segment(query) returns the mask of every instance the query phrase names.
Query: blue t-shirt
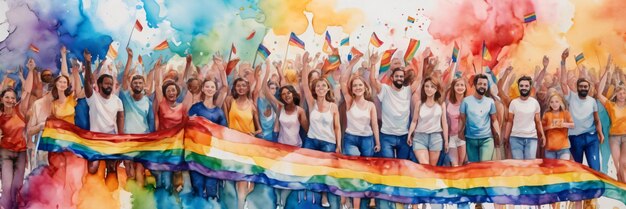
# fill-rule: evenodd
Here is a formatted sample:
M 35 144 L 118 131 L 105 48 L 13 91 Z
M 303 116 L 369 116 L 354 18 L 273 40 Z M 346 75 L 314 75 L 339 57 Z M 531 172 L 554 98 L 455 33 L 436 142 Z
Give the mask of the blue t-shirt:
M 82 129 L 86 130 L 90 130 L 89 113 L 89 106 L 86 98 L 81 98 L 77 100 L 77 104 L 75 107 L 75 115 L 74 117 L 75 121 L 75 125 Z
M 276 115 L 273 107 L 269 100 L 265 98 L 261 98 L 259 97 L 257 101 L 258 107 L 258 111 L 259 119 L 262 130 L 261 138 L 268 140 L 273 140 L 273 136 L 274 124 L 276 117 Z M 269 117 L 265 116 L 265 112 L 268 108 L 271 109 L 271 113 Z
M 465 136 L 468 138 L 478 139 L 481 138 L 487 138 L 492 137 L 491 126 L 491 120 L 490 116 L 496 113 L 496 109 L 494 100 L 488 97 L 484 97 L 479 100 L 473 95 L 464 98 L 461 104 L 460 109 L 460 114 L 465 114 L 466 118 Z
M 152 103 L 148 97 L 144 95 L 138 102 L 133 98 L 129 91 L 120 91 L 119 97 L 121 100 L 124 107 L 124 116 L 125 121 L 124 125 L 124 132 L 128 134 L 143 134 L 153 132 L 155 131 L 154 122 L 155 121 L 153 108 Z
M 193 116 L 200 116 L 205 118 L 212 122 L 220 125 L 226 127 L 228 126 L 226 120 L 225 115 L 222 109 L 218 107 L 208 108 L 201 102 L 195 103 L 197 104 L 192 105 L 190 109 L 188 114 L 190 117 Z
M 569 110 L 572 116 L 574 123 L 574 128 L 569 129 L 568 133 L 570 136 L 584 134 L 582 133 L 595 132 L 596 128 L 594 121 L 594 112 L 598 112 L 598 107 L 595 99 L 589 96 L 583 99 L 580 98 L 575 92 L 569 91 L 565 98 L 569 104 Z

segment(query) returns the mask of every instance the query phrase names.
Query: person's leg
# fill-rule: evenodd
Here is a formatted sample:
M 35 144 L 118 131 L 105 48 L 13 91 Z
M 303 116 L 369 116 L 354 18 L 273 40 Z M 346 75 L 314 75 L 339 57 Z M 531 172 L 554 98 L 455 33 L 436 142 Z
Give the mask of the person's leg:
M 414 133 L 413 135 L 413 139 L 412 148 L 415 155 L 420 165 L 421 164 L 428 164 L 429 162 L 428 146 L 429 142 L 429 138 L 428 134 L 424 133 Z
M 406 142 L 408 135 L 404 134 L 406 135 L 403 135 L 395 136 L 397 144 L 397 149 L 396 158 L 399 159 L 409 159 L 409 156 L 411 152 L 411 146 L 409 146 Z
M 526 139 L 526 143 L 527 141 L 524 151 L 524 159 L 536 159 L 537 150 L 538 146 L 538 139 L 534 138 L 529 138 L 531 139 Z
M 619 168 L 617 168 L 615 169 L 620 173 L 622 178 L 621 182 L 626 182 L 626 136 L 621 136 L 621 141 L 620 139 L 621 145 L 621 151 L 617 153 L 620 154 L 620 161 Z
M 393 138 L 394 140 L 393 136 L 381 133 L 380 132 L 381 149 L 380 153 L 381 157 L 386 158 L 394 158 L 394 152 L 392 144 Z
M 589 165 L 589 167 L 597 171 L 600 171 L 599 147 L 599 140 L 597 134 L 586 134 L 585 140 L 586 144 L 586 146 L 584 146 L 584 151 L 586 158 L 587 162 Z
M 463 142 L 460 146 L 459 145 L 457 149 L 458 155 L 458 165 L 464 165 L 467 158 L 466 149 L 466 144 L 464 140 Z
M 440 155 L 443 147 L 443 139 L 441 133 L 437 132 L 438 133 L 434 133 L 428 134 L 429 141 L 428 148 L 429 152 L 428 153 L 428 157 L 429 161 L 426 161 L 431 165 L 436 166 L 439 160 Z
M 336 144 L 331 143 L 323 141 L 319 141 L 318 139 L 318 143 L 320 143 L 321 147 L 320 151 L 332 153 L 335 152 L 336 148 Z M 329 204 L 328 196 L 326 192 L 322 192 L 322 194 L 321 203 L 323 207 L 330 207 L 330 202 Z
M 522 138 L 515 137 L 511 136 L 509 139 L 509 142 L 511 149 L 512 158 L 518 160 L 524 159 L 524 139 Z
M 342 150 L 342 154 L 349 156 L 360 156 L 361 154 L 358 147 L 359 143 L 359 137 L 346 133 L 345 134 L 343 139 Z
M 557 151 L 554 151 L 546 150 L 544 156 L 547 159 L 557 159 Z
M 479 139 L 476 139 L 466 138 L 466 151 L 469 163 L 470 162 L 479 162 L 480 160 L 480 154 L 479 143 Z
M 219 179 L 214 178 L 210 177 L 204 176 L 204 185 L 205 193 L 207 198 L 218 198 L 218 193 Z
M 0 207 L 10 209 L 14 201 L 10 198 L 14 195 L 11 194 L 11 189 L 13 178 L 14 170 L 13 172 L 14 164 L 14 160 L 15 156 L 9 150 L 0 148 L 0 156 L 2 159 L 2 172 L 1 170 L 2 187 L 1 185 L 2 190 L 0 198 Z
M 11 187 L 12 200 L 17 203 L 17 195 L 19 191 L 17 190 L 21 188 L 23 184 L 25 171 L 27 162 L 27 156 L 26 151 L 24 151 L 17 153 L 17 155 L 16 164 L 13 177 L 13 181 Z
M 162 185 L 165 190 L 171 193 L 172 191 L 173 193 L 173 186 L 172 182 L 173 176 L 173 172 L 169 171 L 160 171 L 161 180 L 160 180 Z
M 196 196 L 206 198 L 205 191 L 204 193 L 205 180 L 205 176 L 200 173 L 196 171 L 191 170 L 190 173 L 190 177 L 192 185 L 193 190 L 193 194 Z
M 459 150 L 455 147 L 449 147 L 448 150 L 448 155 L 450 159 L 451 165 L 452 167 L 456 167 L 459 166 L 459 161 L 458 156 Z
M 617 177 L 618 181 L 624 182 L 623 179 L 622 172 L 620 172 L 621 152 L 620 152 L 622 148 L 621 145 L 621 136 L 611 136 L 609 140 L 610 148 L 612 156 L 613 162 L 614 160 L 614 165 L 617 172 Z
M 480 162 L 486 161 L 490 161 L 493 159 L 494 151 L 495 146 L 493 138 L 489 137 L 491 138 L 483 139 L 481 139 L 480 142 L 481 144 L 479 150 L 480 148 Z
M 129 160 L 123 160 L 123 163 L 125 167 L 125 171 L 128 179 L 134 179 L 136 178 L 135 175 L 136 174 L 135 169 L 135 163 L 133 161 Z
M 583 157 L 584 135 L 578 135 L 576 136 L 569 136 L 570 143 L 571 147 L 570 146 L 570 151 L 575 162 L 583 164 Z
M 142 188 L 145 184 L 145 168 L 142 163 L 136 162 L 135 163 L 135 177 L 137 184 L 141 186 Z
M 374 137 L 372 136 L 361 136 L 363 137 L 358 137 L 359 141 L 358 145 L 359 143 L 360 156 L 367 157 L 372 157 L 374 154 L 374 145 L 375 147 Z
M 567 160 L 571 160 L 571 154 L 569 150 L 570 149 L 563 149 L 558 152 L 556 157 L 558 158 L 556 159 Z

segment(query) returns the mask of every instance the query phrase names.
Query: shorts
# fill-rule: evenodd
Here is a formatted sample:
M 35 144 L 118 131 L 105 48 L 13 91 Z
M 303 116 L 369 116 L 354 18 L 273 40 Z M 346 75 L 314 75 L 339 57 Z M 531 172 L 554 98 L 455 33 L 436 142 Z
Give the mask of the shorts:
M 413 138 L 413 150 L 420 150 L 437 151 L 441 151 L 443 148 L 443 140 L 442 133 L 440 132 L 436 132 L 434 133 L 414 133 Z
M 466 144 L 466 142 L 458 137 L 458 135 L 454 135 L 456 136 L 450 136 L 449 139 L 449 148 L 457 148 Z
M 611 137 L 610 135 L 610 140 L 613 141 L 618 141 L 616 142 L 620 145 L 624 143 L 626 143 L 626 135 L 612 135 Z

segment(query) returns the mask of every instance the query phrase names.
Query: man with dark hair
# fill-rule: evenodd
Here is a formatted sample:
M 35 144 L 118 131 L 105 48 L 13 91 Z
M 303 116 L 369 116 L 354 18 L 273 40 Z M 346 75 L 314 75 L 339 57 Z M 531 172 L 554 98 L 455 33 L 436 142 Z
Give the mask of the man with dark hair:
M 535 98 L 530 97 L 532 86 L 532 78 L 528 76 L 523 76 L 517 80 L 520 96 L 520 97 L 512 100 L 509 105 L 508 118 L 504 135 L 504 144 L 510 144 L 513 159 L 535 159 L 539 140 L 545 143 L 545 139 L 540 117 L 540 107 L 538 102 Z
M 492 160 L 495 146 L 499 146 L 500 142 L 498 133 L 496 132 L 497 128 L 496 121 L 496 110 L 495 103 L 493 99 L 485 96 L 489 89 L 489 81 L 487 76 L 483 74 L 479 74 L 474 77 L 473 83 L 476 89 L 474 94 L 463 99 L 460 107 L 461 119 L 460 129 L 458 135 L 461 140 L 465 140 L 467 145 L 467 154 L 469 162 L 479 162 Z
M 92 78 L 91 65 L 91 54 L 86 50 L 84 51 L 85 65 L 85 72 L 84 87 L 85 95 L 89 108 L 89 113 L 90 131 L 99 133 L 118 134 L 124 134 L 124 112 L 122 103 L 119 97 L 113 94 L 112 95 L 114 83 L 112 75 L 103 74 L 97 80 L 98 92 L 94 92 L 93 87 Z M 99 161 L 90 161 L 88 167 L 89 173 L 93 174 L 97 172 L 99 165 Z M 107 172 L 116 175 L 116 163 L 112 162 L 107 162 Z

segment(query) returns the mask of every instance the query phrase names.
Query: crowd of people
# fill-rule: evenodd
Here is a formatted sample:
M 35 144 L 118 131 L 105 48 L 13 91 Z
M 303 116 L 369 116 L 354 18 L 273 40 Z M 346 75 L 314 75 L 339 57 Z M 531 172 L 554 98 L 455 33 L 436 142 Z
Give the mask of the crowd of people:
M 91 132 L 114 134 L 143 134 L 172 128 L 192 117 L 201 117 L 228 128 L 270 141 L 325 152 L 334 152 L 349 156 L 375 157 L 404 159 L 435 166 L 459 166 L 469 163 L 510 158 L 524 160 L 539 158 L 570 160 L 583 164 L 583 154 L 589 167 L 600 171 L 599 145 L 608 139 L 619 182 L 626 182 L 626 130 L 626 74 L 609 60 L 605 68 L 596 72 L 580 67 L 571 70 L 566 65 L 570 50 L 562 52 L 560 67 L 554 72 L 548 72 L 549 59 L 545 56 L 541 68 L 533 74 L 517 76 L 512 66 L 500 66 L 502 73 L 498 78 L 493 72 L 456 69 L 454 65 L 440 71 L 438 59 L 428 50 L 405 64 L 402 59 L 394 58 L 389 71 L 379 75 L 379 53 L 373 53 L 367 57 L 357 55 L 334 71 L 323 71 L 319 53 L 313 57 L 307 53 L 285 63 L 267 60 L 258 66 L 243 62 L 228 76 L 226 72 L 226 63 L 219 54 L 214 55 L 209 65 L 195 66 L 191 55 L 187 56 L 183 73 L 169 68 L 160 60 L 149 70 L 139 73 L 131 49 L 127 49 L 128 59 L 119 74 L 111 62 L 101 61 L 93 71 L 90 51 L 83 51 L 84 61 L 67 60 L 67 50 L 63 47 L 60 51 L 62 60 L 59 75 L 53 75 L 53 71 L 38 69 L 33 58 L 27 61 L 27 78 L 21 78 L 20 88 L 4 81 L 1 95 L 0 116 L 2 171 L 2 186 L 1 207 L 16 208 L 16 195 L 23 182 L 26 168 L 36 160 L 28 161 L 27 153 L 35 149 L 37 135 L 43 130 L 46 119 L 52 117 L 66 121 Z M 48 153 L 46 161 L 50 173 L 61 172 L 68 181 L 80 181 L 85 175 L 92 179 L 117 174 L 116 169 L 123 163 L 128 178 L 145 186 L 147 172 L 156 178 L 155 188 L 173 192 L 180 191 L 174 172 L 154 170 L 147 171 L 141 163 L 129 161 L 87 162 L 87 173 L 72 174 L 65 168 L 85 161 L 69 152 Z M 218 198 L 220 180 L 190 170 L 188 174 L 194 195 L 204 198 Z M 341 197 L 341 208 L 360 208 L 363 204 L 382 208 L 394 208 L 396 204 L 382 200 L 363 202 L 358 198 Z M 237 191 L 237 208 L 245 208 L 247 195 L 261 186 L 250 182 L 231 182 Z M 598 111 L 603 108 L 608 112 L 611 124 L 609 133 L 604 133 Z M 276 204 L 282 208 L 291 191 L 276 188 Z M 321 206 L 328 207 L 332 204 L 327 195 L 322 193 Z M 494 154 L 500 147 L 504 147 L 505 155 Z M 431 204 L 431 208 L 441 208 L 442 205 Z M 583 204 L 577 201 L 576 208 L 582 208 Z M 584 204 L 593 207 L 592 200 Z

